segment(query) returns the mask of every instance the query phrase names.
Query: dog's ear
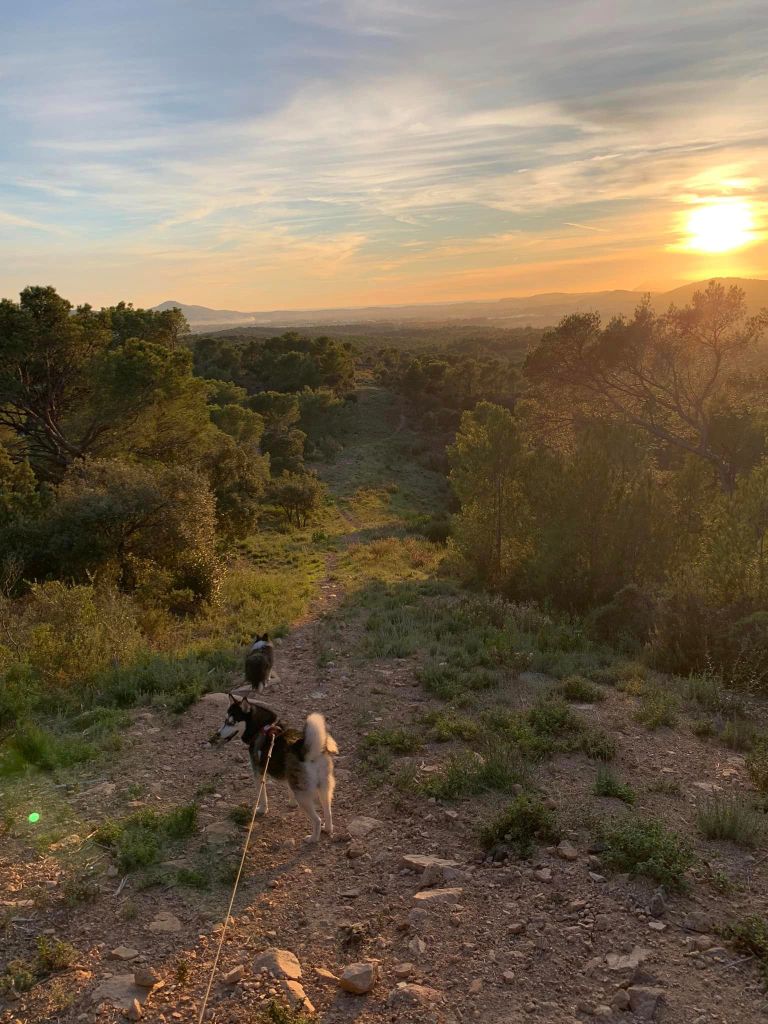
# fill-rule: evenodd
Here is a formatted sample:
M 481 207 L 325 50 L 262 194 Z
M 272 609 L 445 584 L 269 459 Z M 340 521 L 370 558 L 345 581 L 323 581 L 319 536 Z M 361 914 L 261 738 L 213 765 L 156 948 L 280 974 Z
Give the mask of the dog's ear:
M 269 641 L 269 637 L 268 633 L 265 632 L 262 637 L 262 641 L 268 642 Z
M 247 696 L 243 696 L 241 700 L 240 706 L 243 711 L 247 712 L 251 710 L 251 705 L 249 700 Z
M 231 701 L 234 703 L 242 704 L 244 698 L 235 694 L 230 692 L 228 695 Z

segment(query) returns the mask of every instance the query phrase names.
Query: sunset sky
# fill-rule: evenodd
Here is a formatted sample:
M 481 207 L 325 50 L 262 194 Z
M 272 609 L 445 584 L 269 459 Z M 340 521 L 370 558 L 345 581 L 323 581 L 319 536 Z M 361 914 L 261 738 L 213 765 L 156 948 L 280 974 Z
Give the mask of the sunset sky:
M 73 301 L 155 303 L 165 299 L 247 310 L 500 297 L 545 291 L 667 287 L 713 275 L 768 276 L 765 227 L 768 208 L 768 21 L 765 0 L 472 0 L 130 0 L 39 0 L 5 5 L 0 40 L 0 295 L 13 296 L 28 283 L 52 284 Z

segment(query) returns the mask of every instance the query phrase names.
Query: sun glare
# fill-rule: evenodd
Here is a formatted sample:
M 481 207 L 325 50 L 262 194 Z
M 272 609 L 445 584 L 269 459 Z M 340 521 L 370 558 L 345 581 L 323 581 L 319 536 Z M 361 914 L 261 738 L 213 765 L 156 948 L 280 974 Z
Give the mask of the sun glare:
M 697 206 L 689 214 L 686 220 L 687 242 L 686 249 L 708 253 L 720 253 L 740 248 L 748 244 L 754 238 L 755 219 L 751 206 L 747 201 L 722 199 Z

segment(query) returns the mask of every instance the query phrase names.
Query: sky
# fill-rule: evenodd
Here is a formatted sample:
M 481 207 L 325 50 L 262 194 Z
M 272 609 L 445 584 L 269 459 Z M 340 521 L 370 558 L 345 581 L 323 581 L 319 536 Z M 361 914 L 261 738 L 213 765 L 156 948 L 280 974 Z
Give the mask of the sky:
M 168 299 L 229 309 L 258 310 L 440 301 L 613 288 L 661 289 L 716 275 L 768 277 L 768 24 L 764 0 L 232 0 L 40 0 L 26 4 L 4 0 L 0 38 L 0 296 L 14 296 L 27 284 L 52 284 L 73 302 L 153 304 Z M 750 222 L 742 243 L 724 253 L 696 251 L 685 228 L 693 210 L 713 204 Z

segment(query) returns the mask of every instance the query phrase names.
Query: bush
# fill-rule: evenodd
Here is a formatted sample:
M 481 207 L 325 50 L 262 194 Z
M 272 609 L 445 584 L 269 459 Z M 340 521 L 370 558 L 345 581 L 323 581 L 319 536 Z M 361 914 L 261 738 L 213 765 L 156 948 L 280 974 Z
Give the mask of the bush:
M 271 502 L 279 508 L 287 526 L 305 527 L 320 508 L 325 498 L 326 488 L 315 475 L 307 472 L 298 473 L 286 471 L 273 481 L 270 487 L 269 495 Z
M 713 797 L 705 802 L 698 808 L 696 817 L 698 828 L 707 839 L 716 840 L 728 840 L 743 846 L 754 847 L 760 842 L 765 832 L 765 827 L 762 816 L 737 796 L 729 797 Z
M 440 799 L 456 799 L 493 790 L 509 792 L 513 785 L 525 782 L 525 773 L 517 752 L 511 749 L 496 745 L 490 746 L 482 752 L 465 752 L 450 757 L 439 773 L 427 779 L 420 787 L 425 794 Z
M 162 815 L 150 809 L 143 809 L 121 821 L 107 820 L 95 831 L 94 841 L 114 850 L 121 870 L 128 872 L 153 865 L 159 861 L 166 843 L 186 838 L 195 830 L 197 819 L 197 807 L 193 804 L 180 806 Z
M 636 719 L 652 731 L 660 727 L 674 727 L 676 720 L 675 714 L 678 704 L 676 698 L 671 694 L 659 689 L 653 689 L 648 691 L 642 696 L 641 707 L 636 715 Z
M 628 784 L 621 782 L 610 768 L 601 766 L 598 770 L 595 785 L 593 791 L 595 795 L 618 799 L 628 804 L 633 804 L 635 800 L 635 794 L 632 788 Z
M 684 874 L 694 862 L 694 855 L 687 841 L 677 834 L 666 829 L 657 819 L 629 817 L 606 822 L 601 829 L 601 837 L 606 844 L 604 859 L 608 867 L 638 875 L 645 875 L 671 889 L 684 888 Z
M 768 742 L 764 739 L 747 755 L 746 762 L 746 768 L 751 780 L 757 789 L 762 793 L 768 793 Z
M 631 583 L 617 591 L 609 602 L 595 609 L 589 617 L 589 624 L 592 632 L 599 640 L 620 645 L 622 640 L 642 643 L 646 641 L 650 634 L 654 624 L 655 602 L 652 597 L 635 584 Z
M 480 842 L 487 851 L 501 843 L 508 845 L 521 857 L 527 857 L 532 851 L 535 841 L 552 842 L 559 838 L 559 831 L 553 813 L 545 807 L 539 799 L 529 794 L 521 794 L 504 810 L 479 829 Z
M 605 694 L 597 687 L 581 676 L 569 676 L 556 687 L 554 692 L 568 701 L 575 703 L 595 703 L 605 700 Z
M 756 958 L 764 975 L 768 980 L 768 919 L 757 915 L 751 915 L 729 925 L 723 931 L 724 936 L 731 941 L 739 952 Z

